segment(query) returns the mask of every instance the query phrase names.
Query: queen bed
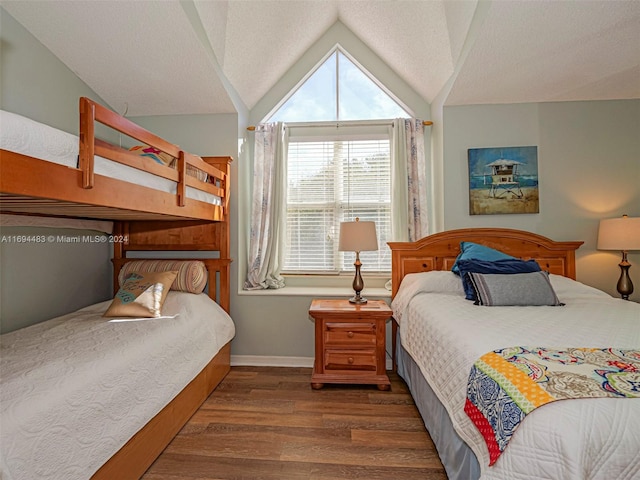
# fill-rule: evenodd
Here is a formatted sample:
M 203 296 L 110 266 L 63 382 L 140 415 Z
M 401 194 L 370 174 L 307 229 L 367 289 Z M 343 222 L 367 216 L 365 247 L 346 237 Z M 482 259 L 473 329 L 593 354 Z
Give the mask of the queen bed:
M 536 352 L 565 352 L 575 347 L 588 347 L 589 352 L 612 348 L 622 355 L 632 386 L 638 379 L 640 336 L 640 305 L 618 299 L 575 281 L 575 251 L 582 242 L 555 242 L 535 234 L 509 229 L 463 229 L 436 234 L 412 243 L 391 243 L 393 272 L 392 303 L 398 336 L 397 371 L 406 380 L 450 479 L 515 480 L 534 479 L 640 479 L 640 399 L 617 394 L 604 398 L 574 398 L 542 405 L 519 419 L 499 457 L 492 456 L 487 431 L 477 427 L 481 424 L 466 411 L 474 392 L 471 381 L 473 368 L 486 353 L 522 346 Z M 553 291 L 559 300 L 554 306 L 495 306 L 477 305 L 466 299 L 460 276 L 451 272 L 461 250 L 461 242 L 486 246 L 522 260 L 534 259 L 541 268 L 550 272 L 548 276 Z

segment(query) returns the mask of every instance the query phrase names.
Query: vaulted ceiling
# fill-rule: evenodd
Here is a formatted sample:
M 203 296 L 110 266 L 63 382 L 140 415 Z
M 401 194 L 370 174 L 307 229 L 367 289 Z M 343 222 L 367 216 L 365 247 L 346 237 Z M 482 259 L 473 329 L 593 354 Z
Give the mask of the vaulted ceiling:
M 640 98 L 640 0 L 599 1 L 495 0 L 489 2 L 442 0 L 183 0 L 127 1 L 105 0 L 58 0 L 54 1 L 0 0 L 0 5 L 118 112 L 127 106 L 129 115 L 197 114 L 235 112 L 240 101 L 249 111 L 330 27 L 340 21 L 429 104 L 440 93 L 448 105 Z

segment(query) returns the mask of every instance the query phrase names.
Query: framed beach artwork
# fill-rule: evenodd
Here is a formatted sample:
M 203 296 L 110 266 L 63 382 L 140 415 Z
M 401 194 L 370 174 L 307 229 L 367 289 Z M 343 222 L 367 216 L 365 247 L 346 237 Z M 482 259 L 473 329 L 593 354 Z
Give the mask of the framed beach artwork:
M 537 146 L 523 146 L 519 147 L 476 148 L 468 150 L 469 182 L 469 210 L 471 215 L 512 214 L 539 213 L 538 171 Z

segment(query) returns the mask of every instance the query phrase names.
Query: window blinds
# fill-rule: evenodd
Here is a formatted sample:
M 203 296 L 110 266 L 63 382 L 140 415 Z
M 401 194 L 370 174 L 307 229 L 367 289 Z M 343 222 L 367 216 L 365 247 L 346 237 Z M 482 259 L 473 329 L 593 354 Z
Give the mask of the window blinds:
M 383 138 L 314 140 L 290 140 L 288 148 L 287 175 L 287 244 L 283 272 L 310 273 L 335 273 L 352 270 L 355 259 L 355 253 L 338 251 L 339 222 L 353 220 L 357 217 L 364 221 L 375 221 L 379 245 L 379 251 L 361 253 L 360 257 L 363 264 L 362 271 L 390 271 L 390 253 L 386 243 L 390 236 L 391 194 L 390 143 L 387 135 Z

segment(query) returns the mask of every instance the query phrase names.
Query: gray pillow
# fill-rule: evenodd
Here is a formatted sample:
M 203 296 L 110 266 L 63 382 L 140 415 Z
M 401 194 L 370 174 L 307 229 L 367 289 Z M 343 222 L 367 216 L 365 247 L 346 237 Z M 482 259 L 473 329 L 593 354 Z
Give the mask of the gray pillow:
M 548 273 L 544 271 L 536 272 L 512 274 L 491 274 L 469 273 L 477 298 L 476 304 L 488 306 L 557 306 L 564 305 L 559 300 L 549 281 Z

